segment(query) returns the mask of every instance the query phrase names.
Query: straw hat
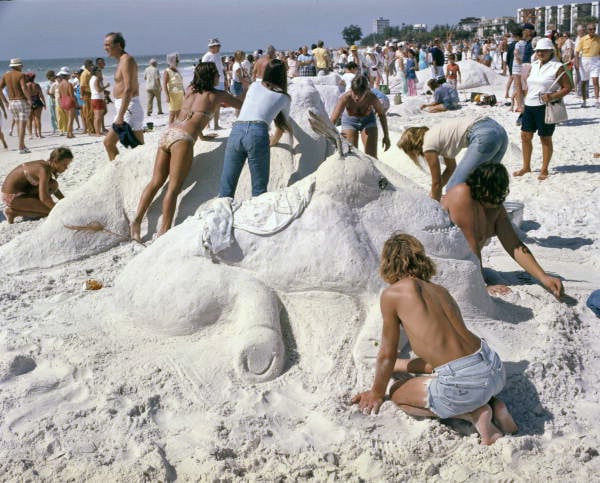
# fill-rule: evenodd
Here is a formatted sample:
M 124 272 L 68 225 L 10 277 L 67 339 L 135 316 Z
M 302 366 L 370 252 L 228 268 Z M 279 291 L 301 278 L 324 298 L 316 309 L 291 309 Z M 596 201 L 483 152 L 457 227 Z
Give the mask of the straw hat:
M 23 64 L 21 59 L 19 58 L 14 58 L 10 60 L 10 62 L 9 67 L 13 67 L 22 66 Z
M 350 49 L 352 51 L 357 51 L 358 49 L 356 45 L 352 45 Z

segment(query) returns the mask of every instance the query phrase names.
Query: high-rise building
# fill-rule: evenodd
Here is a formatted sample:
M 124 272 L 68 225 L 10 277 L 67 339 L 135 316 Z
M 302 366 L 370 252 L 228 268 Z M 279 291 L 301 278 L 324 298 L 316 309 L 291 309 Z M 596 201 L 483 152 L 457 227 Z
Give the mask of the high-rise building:
M 384 19 L 383 17 L 379 17 L 379 18 L 374 20 L 373 23 L 373 32 L 377 34 L 383 34 L 385 30 L 390 28 L 390 20 L 388 19 Z
M 588 17 L 594 17 L 600 20 L 600 1 L 592 1 L 594 2 L 564 4 L 553 6 L 546 6 L 531 8 L 521 8 L 517 10 L 517 21 L 519 24 L 530 23 L 534 25 L 538 34 L 543 35 L 546 30 L 554 29 L 565 32 L 565 31 L 574 32 L 581 19 Z

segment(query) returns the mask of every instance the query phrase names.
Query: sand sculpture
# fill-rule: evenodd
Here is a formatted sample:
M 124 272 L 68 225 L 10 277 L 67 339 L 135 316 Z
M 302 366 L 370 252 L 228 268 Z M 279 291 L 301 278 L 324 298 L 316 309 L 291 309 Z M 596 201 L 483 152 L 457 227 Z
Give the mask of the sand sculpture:
M 384 164 L 352 149 L 344 156 L 332 155 L 311 175 L 278 193 L 267 193 L 268 203 L 261 196 L 231 207 L 222 200 L 213 200 L 200 207 L 195 215 L 170 231 L 132 260 L 115 281 L 116 305 L 126 311 L 137 324 L 168 335 L 190 335 L 212 324 L 234 323 L 232 357 L 238 375 L 245 380 L 264 381 L 275 378 L 282 372 L 286 356 L 279 315 L 285 310 L 281 294 L 297 292 L 324 291 L 349 295 L 355 299 L 363 314 L 353 351 L 355 364 L 367 373 L 376 354 L 380 328 L 378 296 L 383 284 L 378 275 L 379 254 L 384 242 L 393 231 L 399 230 L 416 235 L 439 264 L 438 281 L 449 288 L 467 314 L 490 312 L 492 306 L 477 266 L 460 231 L 451 225 L 445 212 L 414 184 Z M 290 222 L 266 235 L 246 226 L 247 219 L 270 203 L 272 211 L 289 214 Z M 322 322 L 334 326 L 342 322 L 334 320 Z M 337 134 L 337 145 L 343 145 Z

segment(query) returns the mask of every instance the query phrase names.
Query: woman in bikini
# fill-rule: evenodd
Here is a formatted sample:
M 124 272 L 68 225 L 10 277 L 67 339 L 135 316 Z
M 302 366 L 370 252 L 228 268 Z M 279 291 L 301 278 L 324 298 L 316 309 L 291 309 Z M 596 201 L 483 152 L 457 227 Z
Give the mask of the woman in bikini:
M 61 80 L 58 87 L 60 98 L 59 103 L 61 108 L 67 115 L 67 131 L 66 138 L 73 138 L 73 125 L 76 114 L 76 109 L 78 106 L 76 99 L 73 85 L 69 82 L 67 74 L 61 75 Z
M 164 131 L 159 141 L 152 178 L 144 190 L 141 197 L 135 217 L 131 223 L 131 236 L 133 240 L 141 241 L 140 233 L 142 220 L 156 194 L 168 178 L 169 182 L 163 202 L 163 210 L 162 223 L 158 233 L 158 237 L 171 228 L 175 211 L 177 198 L 191 167 L 193 159 L 193 148 L 195 141 L 221 104 L 240 109 L 242 101 L 223 91 L 214 89 L 219 80 L 219 74 L 214 62 L 200 62 L 195 69 L 194 76 L 187 94 L 183 102 L 178 119 Z
M 52 195 L 59 199 L 64 198 L 58 187 L 57 175 L 64 172 L 69 166 L 73 158 L 71 150 L 65 147 L 59 147 L 52 151 L 48 161 L 41 160 L 28 162 L 19 165 L 9 173 L 2 184 L 1 193 L 2 202 L 5 204 L 4 213 L 8 223 L 13 223 L 15 216 L 21 216 L 35 218 L 46 217 L 55 205 Z
M 30 139 L 33 139 L 34 135 L 39 138 L 43 138 L 41 131 L 41 120 L 42 110 L 46 108 L 44 95 L 40 85 L 35 82 L 35 72 L 28 72 L 26 75 L 27 78 L 26 83 L 26 87 L 29 91 L 32 103 L 31 106 L 31 113 L 28 122 L 28 129 L 30 133 Z
M 384 133 L 382 144 L 386 152 L 390 148 L 390 142 L 386 117 L 382 105 L 376 96 L 371 92 L 368 79 L 364 76 L 358 74 L 352 81 L 350 90 L 341 95 L 331 117 L 331 121 L 335 124 L 341 116 L 342 120 L 342 134 L 354 147 L 358 147 L 358 133 L 360 132 L 365 149 L 365 153 L 377 159 L 377 143 L 378 131 L 375 113 L 379 116 Z

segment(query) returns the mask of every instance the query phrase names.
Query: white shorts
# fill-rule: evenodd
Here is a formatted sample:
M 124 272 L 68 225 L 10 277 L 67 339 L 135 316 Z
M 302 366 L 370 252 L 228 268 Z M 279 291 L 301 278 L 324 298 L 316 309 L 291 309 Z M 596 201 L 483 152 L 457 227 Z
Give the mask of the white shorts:
M 596 78 L 600 77 L 600 55 L 595 57 L 582 57 L 581 60 L 579 72 L 582 81 L 588 81 L 592 78 Z
M 124 117 L 124 121 L 128 123 L 131 127 L 133 131 L 143 131 L 144 113 L 139 97 L 136 96 L 131 99 L 128 108 L 125 113 Z M 114 99 L 116 112 L 115 121 L 120 110 L 122 102 L 122 99 L 116 98 Z

